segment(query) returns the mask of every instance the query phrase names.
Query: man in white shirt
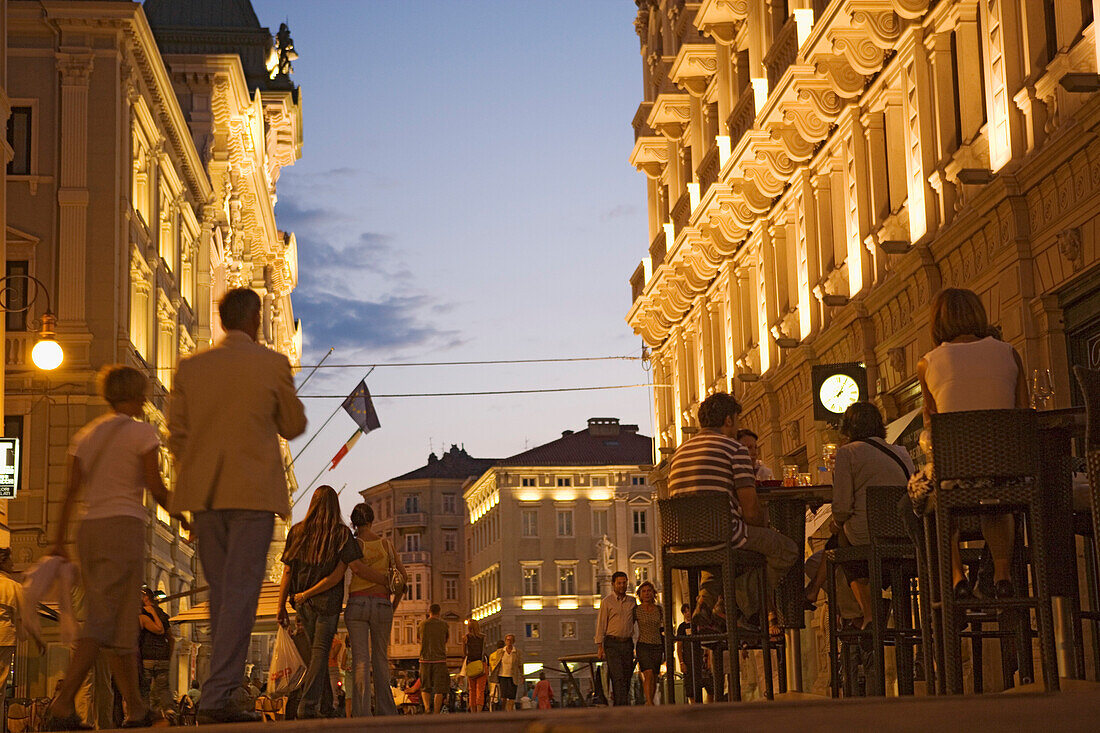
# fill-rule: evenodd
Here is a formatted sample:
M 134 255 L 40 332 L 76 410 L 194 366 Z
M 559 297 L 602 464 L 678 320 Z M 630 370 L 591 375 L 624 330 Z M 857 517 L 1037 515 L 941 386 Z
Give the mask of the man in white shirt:
M 626 593 L 628 582 L 627 575 L 620 570 L 611 575 L 613 592 L 601 600 L 595 636 L 598 657 L 604 660 L 609 674 L 615 707 L 629 705 L 629 692 L 634 663 L 634 647 L 633 636 L 636 601 L 634 597 Z
M 759 482 L 773 480 L 774 475 L 771 469 L 759 460 L 758 436 L 753 431 L 746 428 L 742 428 L 736 432 L 736 440 L 742 444 L 747 450 L 754 467 L 756 479 Z

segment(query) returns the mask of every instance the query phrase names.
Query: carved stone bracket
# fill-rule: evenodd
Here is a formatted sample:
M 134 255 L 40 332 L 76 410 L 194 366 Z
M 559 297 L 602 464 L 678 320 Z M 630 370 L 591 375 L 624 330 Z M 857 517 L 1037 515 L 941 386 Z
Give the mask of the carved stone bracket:
M 866 82 L 866 77 L 862 74 L 857 72 L 844 56 L 838 55 L 820 55 L 815 58 L 815 67 L 817 72 L 827 78 L 835 92 L 842 97 L 849 99 L 856 97 L 861 94 Z
M 884 60 L 884 49 L 875 43 L 866 31 L 858 28 L 845 28 L 832 31 L 833 51 L 843 55 L 854 71 L 864 75 L 872 75 L 881 70 Z
M 656 130 L 671 140 L 678 140 L 682 138 L 691 120 L 691 107 L 690 96 L 686 94 L 660 94 L 655 101 L 647 122 L 652 129 Z
M 814 144 L 801 136 L 797 129 L 789 125 L 776 125 L 771 127 L 770 132 L 772 138 L 780 143 L 784 150 L 791 159 L 802 162 L 812 157 L 814 150 Z
M 1083 251 L 1080 230 L 1077 228 L 1068 228 L 1062 230 L 1057 233 L 1056 238 L 1058 249 L 1061 255 L 1072 264 L 1074 271 L 1080 270 L 1084 264 L 1082 255 Z
M 903 26 L 900 18 L 892 10 L 881 10 L 881 3 L 876 0 L 869 2 L 857 0 L 850 0 L 850 16 L 853 27 L 858 28 L 872 42 L 880 48 L 886 50 L 891 50 L 900 36 Z
M 731 45 L 735 42 L 740 24 L 748 18 L 750 11 L 750 0 L 704 0 L 696 14 L 693 22 L 703 33 L 724 45 Z
M 669 76 L 671 80 L 694 97 L 702 98 L 706 92 L 710 80 L 717 70 L 717 61 L 714 44 L 708 43 L 685 43 L 681 47 L 670 69 Z
M 657 179 L 662 175 L 670 157 L 667 141 L 663 138 L 657 137 L 639 137 L 636 141 L 629 160 L 631 165 L 644 173 L 651 179 Z

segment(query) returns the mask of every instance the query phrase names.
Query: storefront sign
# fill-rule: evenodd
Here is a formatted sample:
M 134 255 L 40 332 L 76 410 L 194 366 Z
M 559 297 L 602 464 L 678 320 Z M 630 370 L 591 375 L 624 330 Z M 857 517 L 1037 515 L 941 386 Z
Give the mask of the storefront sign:
M 0 438 L 0 499 L 7 498 L 15 498 L 20 482 L 20 469 L 21 465 L 20 450 L 20 440 L 16 438 Z

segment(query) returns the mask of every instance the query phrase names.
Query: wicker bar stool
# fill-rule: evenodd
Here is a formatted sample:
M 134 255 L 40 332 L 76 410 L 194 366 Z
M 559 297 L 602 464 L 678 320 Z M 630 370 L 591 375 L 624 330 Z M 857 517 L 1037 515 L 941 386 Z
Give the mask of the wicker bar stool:
M 1035 479 L 1039 472 L 1038 425 L 1036 411 L 1015 409 L 932 414 L 932 435 L 934 478 L 937 483 L 935 525 L 939 599 L 941 614 L 944 689 L 950 694 L 961 694 L 963 690 L 961 670 L 961 638 L 956 631 L 959 614 L 971 610 L 1036 611 L 1045 687 L 1048 691 L 1057 690 L 1059 686 L 1054 640 L 1053 613 L 1047 583 L 1047 565 L 1042 487 Z M 1003 513 L 1007 511 L 1025 513 L 1034 595 L 1010 599 L 983 599 L 956 603 L 952 586 L 951 557 L 953 539 L 952 526 L 958 516 Z M 966 483 L 952 486 L 943 483 L 956 480 Z M 1016 588 L 1018 593 L 1027 593 L 1025 586 Z
M 870 640 L 874 668 L 867 694 L 885 695 L 885 647 L 894 646 L 896 650 L 899 693 L 912 695 L 914 691 L 913 666 L 914 647 L 920 644 L 921 632 L 914 622 L 911 582 L 917 575 L 916 552 L 897 510 L 898 502 L 907 490 L 905 486 L 874 486 L 867 489 L 867 507 L 870 544 L 829 549 L 825 553 L 828 578 L 827 593 L 829 601 L 830 683 L 833 697 L 839 696 L 842 672 L 840 643 L 858 643 L 863 639 Z M 868 562 L 873 619 L 869 630 L 839 630 L 834 626 L 838 616 L 834 612 L 837 589 L 836 571 L 844 562 L 863 561 Z M 889 576 L 893 590 L 893 602 L 890 609 L 896 625 L 889 629 L 882 579 L 885 575 Z M 852 687 L 849 683 L 847 693 L 852 694 Z
M 759 611 L 759 630 L 744 628 L 737 621 L 737 606 L 733 580 L 739 572 L 757 570 L 759 578 L 759 593 L 762 600 L 766 598 L 765 557 L 759 553 L 732 548 L 729 544 L 732 530 L 728 495 L 715 492 L 676 497 L 658 501 L 662 543 L 661 553 L 666 659 L 672 661 L 675 643 L 679 641 L 685 644 L 720 644 L 715 654 L 715 685 L 721 684 L 721 643 L 730 651 L 729 689 L 734 700 L 741 701 L 740 662 L 738 652 L 745 643 L 762 649 L 765 680 L 765 695 L 769 700 L 774 698 L 771 658 L 772 645 L 769 637 L 766 607 Z M 727 621 L 725 633 L 695 634 L 680 636 L 674 633 L 674 600 L 671 592 L 673 570 L 685 570 L 691 573 L 705 569 L 718 569 L 721 574 Z M 666 701 L 671 704 L 675 702 L 674 674 L 666 676 Z
M 1091 611 L 1080 613 L 1079 625 L 1082 619 L 1091 622 L 1093 627 L 1093 650 L 1095 669 L 1100 680 L 1100 612 L 1097 607 L 1097 601 L 1100 596 L 1100 370 L 1092 369 L 1077 365 L 1073 369 L 1083 394 L 1086 414 L 1085 455 L 1085 471 L 1089 482 L 1091 506 L 1089 527 L 1080 527 L 1079 533 L 1086 538 L 1086 578 Z M 1081 523 L 1086 524 L 1083 517 Z M 1083 665 L 1080 671 L 1084 672 Z

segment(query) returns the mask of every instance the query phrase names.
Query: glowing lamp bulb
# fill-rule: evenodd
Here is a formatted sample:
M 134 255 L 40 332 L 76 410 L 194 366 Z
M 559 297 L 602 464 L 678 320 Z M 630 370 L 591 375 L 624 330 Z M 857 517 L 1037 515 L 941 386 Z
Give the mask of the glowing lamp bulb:
M 43 370 L 53 370 L 60 366 L 63 361 L 64 354 L 62 348 L 58 342 L 51 338 L 45 338 L 37 342 L 32 349 L 31 358 L 34 364 L 39 368 Z

